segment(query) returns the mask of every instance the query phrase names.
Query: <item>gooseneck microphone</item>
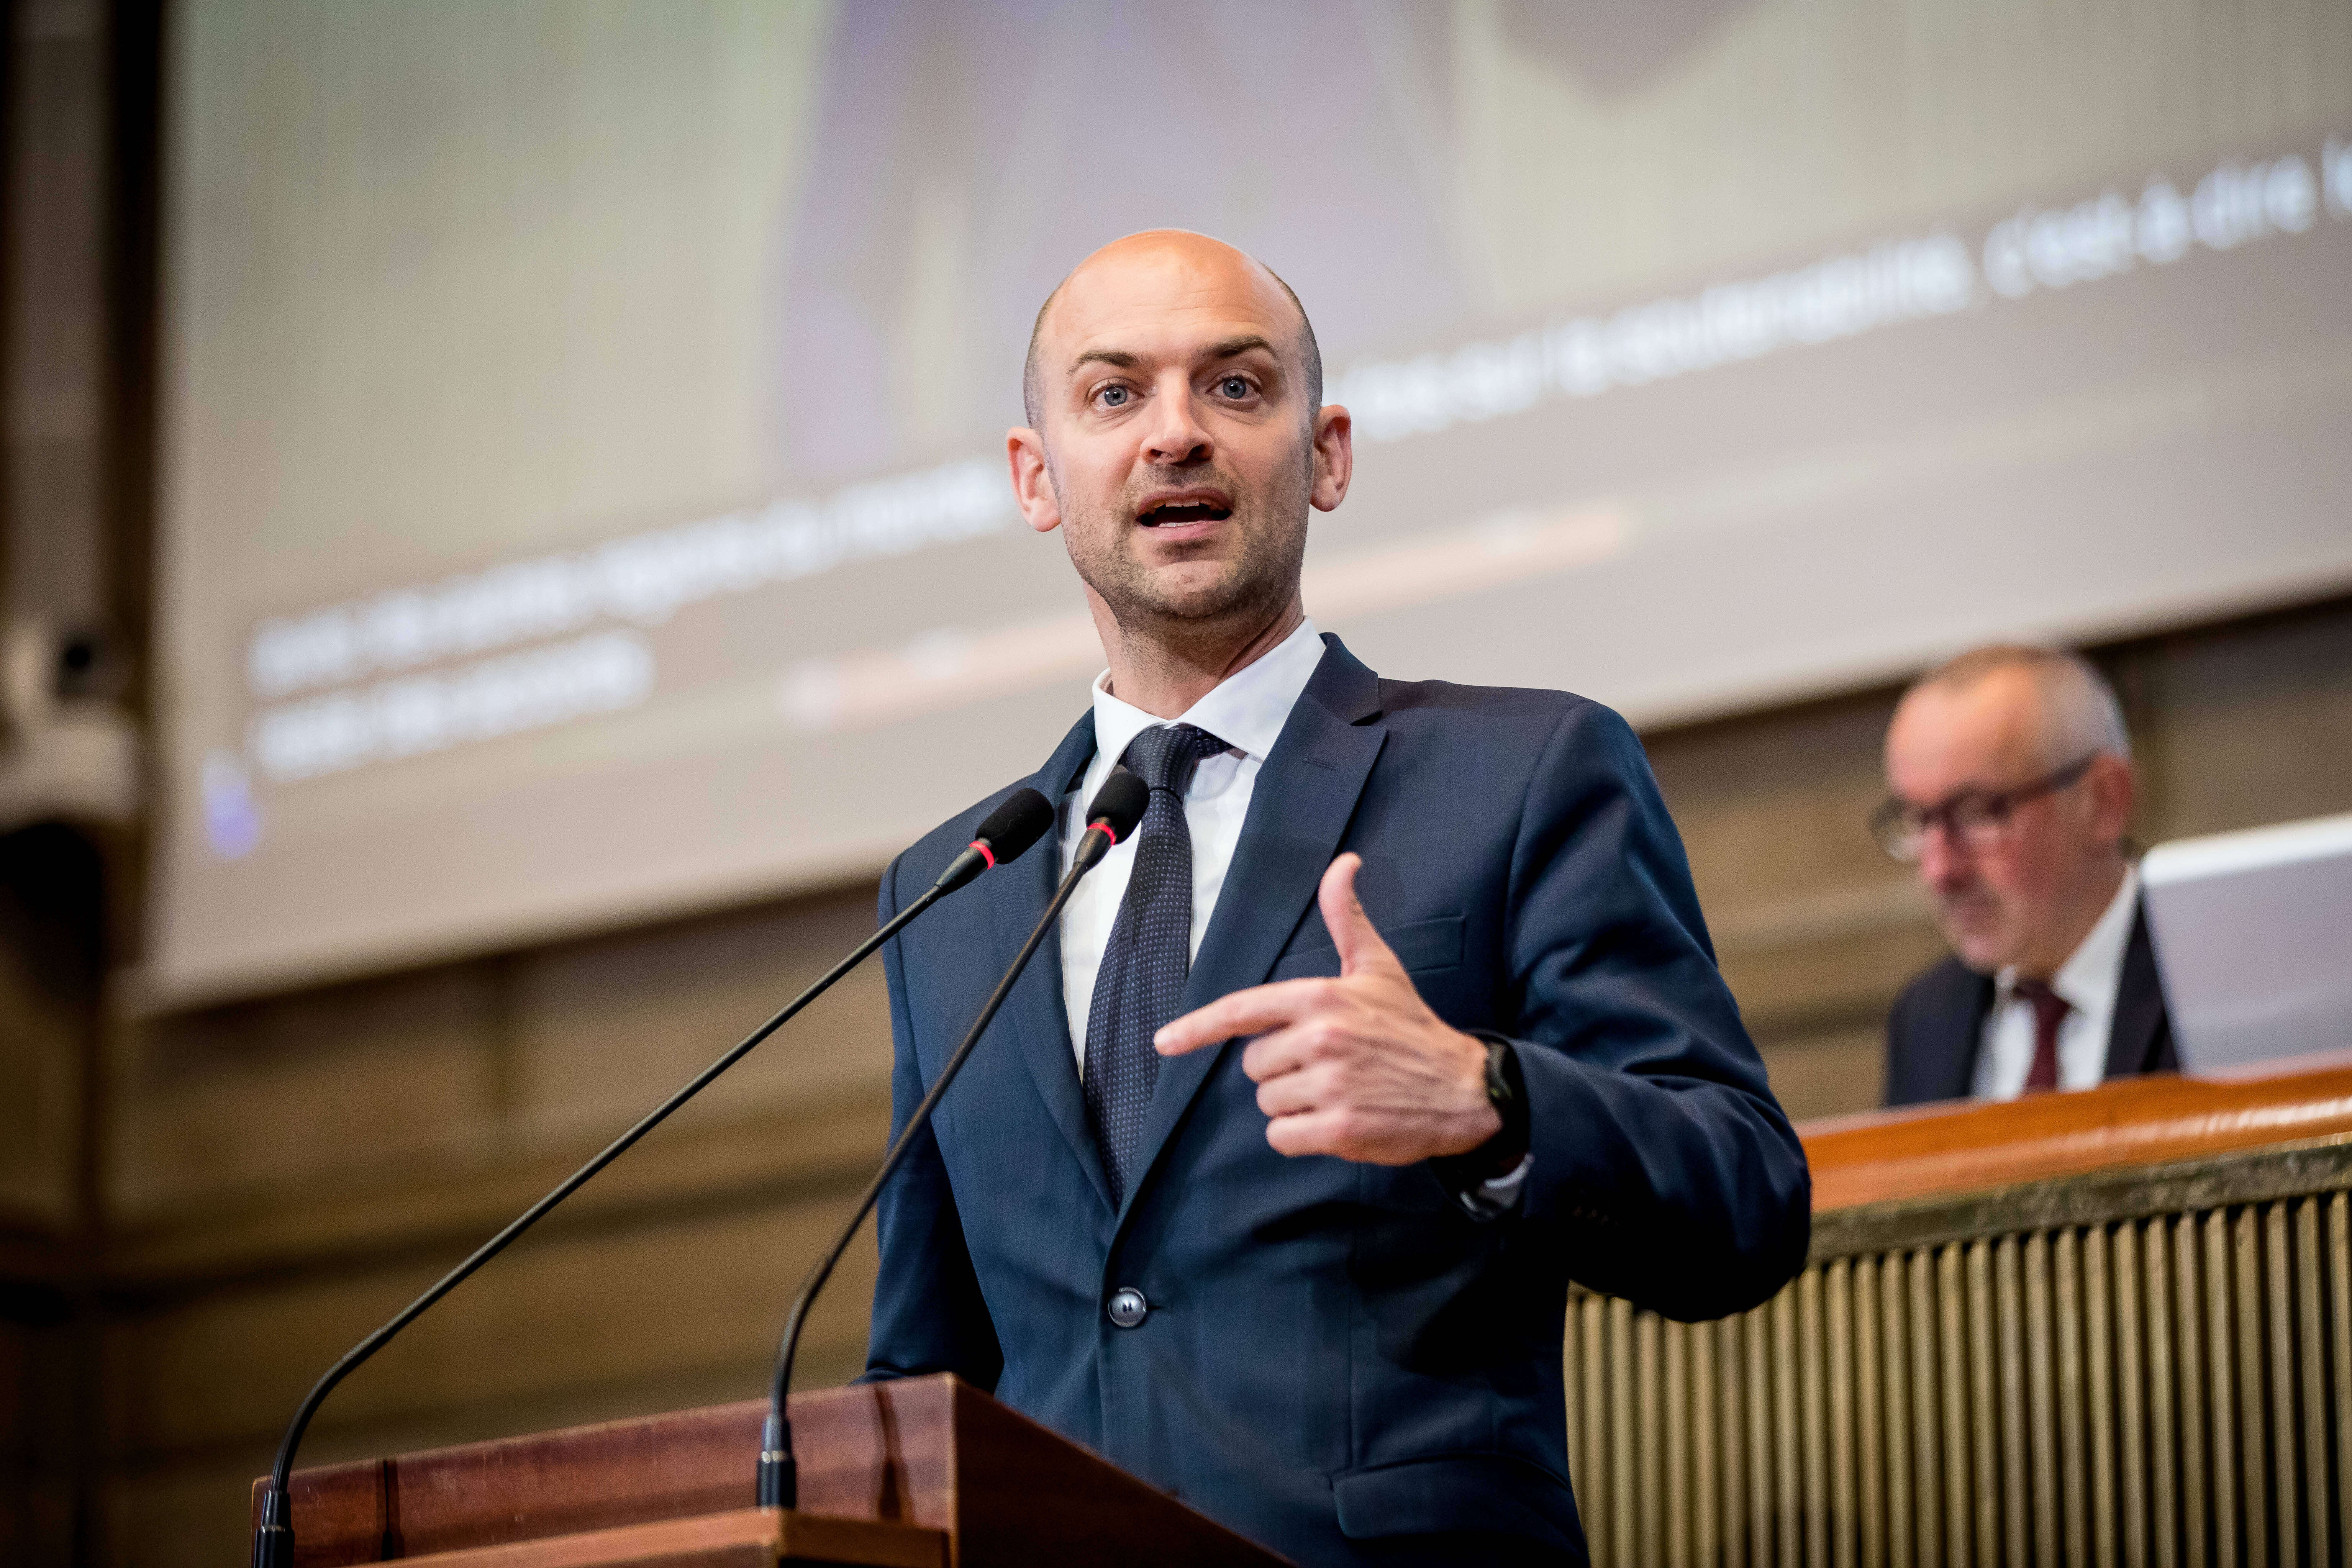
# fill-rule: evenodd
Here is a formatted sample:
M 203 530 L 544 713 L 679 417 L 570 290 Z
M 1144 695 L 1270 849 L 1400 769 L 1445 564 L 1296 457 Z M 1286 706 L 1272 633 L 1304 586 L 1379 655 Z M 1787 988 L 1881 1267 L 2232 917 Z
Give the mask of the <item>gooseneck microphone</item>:
M 254 1535 L 254 1568 L 291 1568 L 295 1556 L 289 1484 L 295 1454 L 315 1411 L 336 1385 L 413 1321 L 732 1066 L 940 899 L 974 880 L 984 871 L 1018 858 L 1053 826 L 1056 816 L 1051 804 L 1035 789 L 1016 790 L 984 820 L 971 844 L 955 858 L 932 885 L 793 1000 L 580 1168 L 335 1363 L 314 1385 L 297 1410 L 280 1443 Z
M 759 1507 L 789 1509 L 797 1507 L 797 1466 L 793 1448 L 787 1403 L 797 1345 L 809 1309 L 859 1227 L 1023 973 L 1079 882 L 1112 847 L 1134 831 L 1148 806 L 1150 790 L 1138 774 L 1116 766 L 1087 808 L 1087 828 L 1079 840 L 1071 866 L 1013 963 L 985 1003 L 978 1017 L 911 1115 L 831 1246 L 810 1271 L 790 1310 L 772 1378 L 771 1409 L 765 1423 L 757 1476 L 757 1500 Z

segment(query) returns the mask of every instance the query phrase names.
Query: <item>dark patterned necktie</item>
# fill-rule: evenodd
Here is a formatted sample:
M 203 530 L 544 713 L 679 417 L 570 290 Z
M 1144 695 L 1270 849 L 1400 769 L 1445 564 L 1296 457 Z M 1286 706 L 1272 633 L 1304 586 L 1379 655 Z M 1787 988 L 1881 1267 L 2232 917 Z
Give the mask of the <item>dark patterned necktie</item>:
M 2035 1045 L 2032 1061 L 2024 1085 L 2026 1093 L 2054 1089 L 2059 1086 L 2058 1034 L 2062 1022 L 2072 1006 L 2045 983 L 2030 979 L 2020 979 L 2012 985 L 2012 994 L 2030 1003 L 2035 1018 Z
M 1146 729 L 1131 742 L 1121 761 L 1150 786 L 1149 805 L 1140 823 L 1129 884 L 1103 955 L 1089 1006 L 1085 1053 L 1084 1100 L 1116 1205 L 1123 1201 L 1129 1173 L 1156 1081 L 1160 1060 L 1152 1044 L 1154 1034 L 1174 1017 L 1189 970 L 1193 896 L 1192 855 L 1182 798 L 1199 761 L 1229 749 L 1226 742 L 1190 724 Z

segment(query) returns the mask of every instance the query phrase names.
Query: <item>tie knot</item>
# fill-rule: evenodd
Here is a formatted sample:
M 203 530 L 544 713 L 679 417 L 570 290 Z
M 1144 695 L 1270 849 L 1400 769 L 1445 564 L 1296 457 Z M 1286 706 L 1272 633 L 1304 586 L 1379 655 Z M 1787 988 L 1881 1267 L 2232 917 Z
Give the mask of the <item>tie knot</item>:
M 1155 726 L 1139 732 L 1124 753 L 1123 763 L 1142 779 L 1151 790 L 1183 794 L 1199 761 L 1229 749 L 1226 742 L 1191 724 Z
M 2033 1009 L 2038 1022 L 2045 1028 L 2053 1026 L 2071 1010 L 2071 1005 L 2045 982 L 2029 978 L 2021 978 L 2014 982 L 2011 989 L 2014 995 L 2029 1003 Z

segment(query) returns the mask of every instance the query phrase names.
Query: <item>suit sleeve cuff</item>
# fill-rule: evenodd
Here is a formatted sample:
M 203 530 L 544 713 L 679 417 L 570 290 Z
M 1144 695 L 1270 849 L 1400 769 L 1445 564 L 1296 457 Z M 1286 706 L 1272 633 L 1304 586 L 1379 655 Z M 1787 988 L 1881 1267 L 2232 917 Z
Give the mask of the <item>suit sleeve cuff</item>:
M 1503 1217 L 1517 1208 L 1533 1164 L 1533 1156 L 1528 1153 L 1507 1174 L 1455 1190 L 1455 1196 L 1470 1217 L 1482 1223 Z

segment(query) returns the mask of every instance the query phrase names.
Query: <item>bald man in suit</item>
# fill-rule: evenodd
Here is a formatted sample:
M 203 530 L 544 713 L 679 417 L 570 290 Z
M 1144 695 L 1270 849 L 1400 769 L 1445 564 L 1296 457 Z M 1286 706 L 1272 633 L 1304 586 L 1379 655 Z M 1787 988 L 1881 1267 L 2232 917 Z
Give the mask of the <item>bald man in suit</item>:
M 1251 258 L 1200 236 L 1158 231 L 1109 246 L 1062 283 L 1040 315 L 1025 389 L 1031 424 L 1007 439 L 1016 496 L 1033 528 L 1064 537 L 1107 653 L 1089 708 L 1024 784 L 1064 804 L 1062 857 L 1035 853 L 887 944 L 899 1121 L 919 1102 L 1077 848 L 1085 803 L 1119 764 L 1150 786 L 1143 823 L 1084 883 L 883 1200 L 868 1377 L 952 1372 L 1300 1563 L 1580 1563 L 1586 1553 L 1567 1468 L 1560 1343 L 1570 1280 L 1688 1320 L 1742 1310 L 1780 1289 L 1805 1258 L 1811 1217 L 1806 1163 L 1715 964 L 1679 841 L 1634 736 L 1617 714 L 1574 695 L 1383 679 L 1307 619 L 1298 575 L 1310 511 L 1337 508 L 1353 474 L 1348 411 L 1324 403 L 1313 331 L 1288 288 Z M 960 851 L 1000 793 L 942 826 L 894 863 L 881 891 L 887 919 Z

